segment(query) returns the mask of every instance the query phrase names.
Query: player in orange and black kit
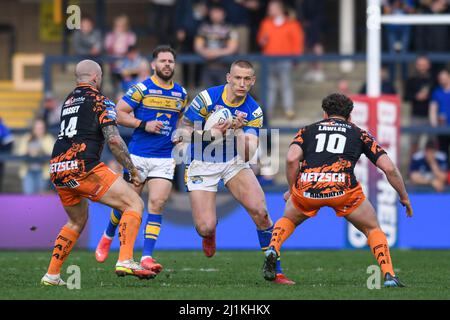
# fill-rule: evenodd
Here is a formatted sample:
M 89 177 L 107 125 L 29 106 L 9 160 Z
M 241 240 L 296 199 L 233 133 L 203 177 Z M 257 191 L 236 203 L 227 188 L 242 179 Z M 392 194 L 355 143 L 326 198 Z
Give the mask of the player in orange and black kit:
M 130 171 L 133 183 L 137 185 L 141 184 L 138 172 L 131 160 L 126 145 L 120 136 L 115 121 L 116 113 L 114 104 L 99 92 L 102 76 L 101 68 L 97 63 L 91 60 L 83 60 L 76 67 L 77 86 L 66 99 L 63 105 L 61 115 L 61 129 L 54 147 L 50 167 L 51 179 L 60 197 L 69 219 L 57 237 L 49 267 L 41 282 L 45 285 L 66 285 L 60 277 L 60 271 L 63 264 L 76 242 L 87 221 L 88 215 L 88 199 L 108 205 L 123 212 L 119 227 L 120 249 L 119 257 L 115 271 L 120 276 L 131 275 L 143 278 L 149 278 L 155 275 L 152 271 L 146 270 L 133 260 L 133 248 L 140 224 L 143 210 L 143 202 L 135 191 L 116 173 L 99 160 L 106 139 L 113 154 L 120 164 Z
M 377 143 L 371 135 L 350 122 L 350 115 L 353 108 L 353 102 L 347 97 L 341 94 L 331 94 L 323 100 L 324 120 L 314 123 L 300 130 L 291 144 L 287 156 L 287 177 L 290 189 L 285 193 L 284 197 L 287 202 L 284 215 L 275 225 L 272 236 L 270 247 L 267 251 L 263 268 L 263 273 L 266 280 L 272 280 L 275 275 L 275 264 L 280 252 L 281 245 L 293 232 L 297 226 L 307 219 L 316 215 L 319 209 L 325 206 L 333 207 L 338 217 L 344 217 L 368 238 L 368 243 L 383 272 L 386 287 L 399 287 L 403 286 L 394 273 L 386 236 L 379 226 L 374 208 L 366 198 L 353 172 L 355 165 L 363 152 L 369 159 L 374 164 L 384 172 L 389 182 L 399 194 L 400 201 L 407 209 L 407 216 L 412 216 L 412 210 L 403 180 L 398 169 L 385 152 Z

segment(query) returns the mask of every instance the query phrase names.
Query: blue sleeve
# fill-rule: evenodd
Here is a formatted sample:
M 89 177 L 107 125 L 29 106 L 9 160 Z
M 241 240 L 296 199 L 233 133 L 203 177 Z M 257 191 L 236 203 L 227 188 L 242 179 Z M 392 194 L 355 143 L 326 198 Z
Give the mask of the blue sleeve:
M 205 119 L 209 112 L 208 108 L 209 108 L 207 99 L 204 95 L 205 90 L 197 95 L 191 103 L 187 108 L 184 114 L 184 118 L 185 117 L 192 122 L 201 121 L 205 121 Z
M 434 90 L 432 93 L 431 97 L 431 101 L 433 101 L 439 104 L 438 90 Z
M 9 135 L 9 131 L 7 127 L 0 121 L 0 139 Z
M 130 88 L 123 97 L 122 100 L 124 100 L 130 107 L 134 109 L 140 105 L 143 99 L 144 95 L 143 91 L 145 88 L 144 84 L 138 83 Z
M 248 121 L 244 127 L 243 128 L 244 132 L 247 134 L 253 134 L 257 136 L 259 136 L 259 129 L 262 128 L 263 124 L 263 114 L 262 109 L 258 106 L 256 105 L 251 114 L 249 117 Z
M 189 98 L 189 97 L 186 90 L 184 89 L 186 88 L 181 87 L 183 95 L 183 99 L 181 113 L 184 113 L 186 109 Z
M 0 148 L 3 146 L 5 146 L 13 141 L 14 139 L 9 128 L 4 124 L 2 122 L 0 118 Z
M 406 1 L 406 5 L 408 5 L 410 7 L 414 8 L 416 7 L 415 2 L 414 0 L 406 0 L 405 3 Z

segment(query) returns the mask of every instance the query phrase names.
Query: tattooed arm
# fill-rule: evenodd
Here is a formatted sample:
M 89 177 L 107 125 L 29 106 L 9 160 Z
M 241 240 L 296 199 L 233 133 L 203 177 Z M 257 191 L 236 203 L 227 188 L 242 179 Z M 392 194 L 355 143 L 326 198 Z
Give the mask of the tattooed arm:
M 190 136 L 194 130 L 194 123 L 186 117 L 183 116 L 181 119 L 179 126 L 179 127 L 182 131 L 183 135 Z
M 133 164 L 127 147 L 120 135 L 118 129 L 115 125 L 110 125 L 102 128 L 103 134 L 108 145 L 116 160 L 125 168 L 130 172 L 132 181 L 138 187 L 142 182 L 140 180 L 137 168 Z
M 177 125 L 177 129 L 175 130 L 175 134 L 172 141 L 175 145 L 176 144 L 184 142 L 189 143 L 191 139 L 192 132 L 194 131 L 194 124 L 190 120 L 183 116 L 178 122 Z

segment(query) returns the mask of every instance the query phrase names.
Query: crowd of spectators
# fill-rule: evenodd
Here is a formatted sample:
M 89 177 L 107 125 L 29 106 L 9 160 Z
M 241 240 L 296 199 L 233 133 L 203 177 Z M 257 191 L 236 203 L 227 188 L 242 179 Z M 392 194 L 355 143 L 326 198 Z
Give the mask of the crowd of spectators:
M 450 71 L 442 68 L 437 75 L 433 77 L 431 63 L 426 55 L 419 55 L 415 61 L 411 75 L 402 83 L 402 94 L 401 98 L 405 106 L 410 105 L 409 126 L 416 128 L 435 127 L 450 128 Z M 410 147 L 411 159 L 409 171 L 410 180 L 412 184 L 423 185 L 427 184 L 433 187 L 437 191 L 442 191 L 444 186 L 450 183 L 450 147 L 450 134 L 444 134 L 434 135 L 419 131 L 411 134 Z M 387 95 L 400 93 L 388 75 L 388 67 L 383 67 L 380 73 L 381 77 L 381 93 Z M 353 94 L 346 79 L 342 79 L 338 81 L 337 90 L 342 93 L 349 95 Z M 442 172 L 436 179 L 428 179 L 432 173 L 436 176 L 438 166 Z M 358 94 L 366 94 L 366 84 L 363 84 Z M 434 165 L 431 154 L 436 155 L 439 166 Z M 427 179 L 422 177 L 425 173 Z M 418 178 L 420 173 L 422 178 Z
M 28 161 L 21 164 L 19 171 L 19 175 L 22 180 L 22 186 L 24 194 L 36 194 L 43 193 L 49 189 L 49 177 L 50 179 L 48 161 L 43 162 L 41 158 L 50 158 L 55 140 L 54 136 L 47 132 L 47 128 L 44 120 L 37 118 L 32 125 L 31 132 L 28 133 L 22 136 L 17 143 L 16 150 L 17 155 L 28 157 Z
M 447 184 L 448 175 L 447 171 L 448 171 L 447 155 L 443 152 L 438 150 L 436 144 L 433 140 L 429 140 L 425 145 L 424 149 L 413 154 L 411 161 L 409 170 L 410 179 L 412 184 L 418 185 L 431 186 L 436 192 L 442 192 Z
M 299 0 L 293 1 L 265 0 L 149 0 L 149 20 L 148 33 L 152 35 L 157 44 L 170 44 L 181 54 L 196 54 L 205 59 L 203 64 L 183 65 L 183 84 L 189 88 L 197 88 L 203 86 L 217 85 L 223 82 L 226 65 L 219 61 L 221 57 L 236 54 L 245 54 L 253 52 L 260 52 L 267 55 L 299 55 L 306 51 L 319 55 L 324 53 L 323 38 L 325 0 Z M 90 16 L 83 15 L 81 23 L 81 29 L 74 32 L 72 36 L 72 52 L 81 57 L 96 59 L 103 55 L 117 58 L 116 62 L 109 65 L 113 84 L 114 92 L 122 92 L 125 88 L 122 69 L 123 61 L 129 59 L 130 46 L 135 51 L 143 51 L 138 45 L 137 36 L 125 14 L 114 18 L 112 30 L 103 36 Z M 282 61 L 271 67 L 270 110 L 274 108 L 277 89 L 274 85 L 280 80 L 285 91 L 282 95 L 282 105 L 288 118 L 294 118 L 291 72 L 292 68 L 292 61 Z M 322 82 L 325 78 L 321 63 L 313 63 L 310 71 L 305 73 L 305 80 Z
M 10 154 L 12 150 L 14 139 L 10 129 L 5 125 L 1 117 L 0 118 L 0 153 L 6 154 Z M 5 168 L 5 164 L 4 162 L 0 160 L 0 192 L 4 191 L 3 190 L 3 180 Z
M 181 54 L 196 54 L 204 58 L 204 62 L 200 64 L 191 63 L 182 65 L 182 74 L 183 84 L 189 89 L 221 84 L 224 80 L 223 72 L 227 67 L 218 60 L 222 57 L 232 54 L 244 54 L 254 52 L 274 56 L 310 54 L 323 55 L 325 51 L 324 35 L 332 28 L 327 21 L 327 14 L 330 4 L 323 0 L 149 0 L 149 10 L 147 32 L 157 44 L 170 44 Z M 151 48 L 138 48 L 137 36 L 126 15 L 120 15 L 114 19 L 111 31 L 102 36 L 91 17 L 83 16 L 81 29 L 73 33 L 73 52 L 78 55 L 95 58 L 104 53 L 119 60 L 110 65 L 111 69 L 114 92 L 121 92 L 126 89 L 127 83 L 133 83 L 134 79 L 124 80 L 120 59 L 126 59 L 131 47 L 138 52 L 149 53 Z M 383 29 L 385 51 L 392 54 L 415 52 L 442 52 L 448 49 L 449 27 L 445 25 L 386 25 Z M 300 70 L 291 60 L 270 63 L 267 114 L 271 116 L 277 107 L 282 108 L 287 119 L 293 119 L 295 115 L 292 72 Z M 382 0 L 383 14 L 404 15 L 419 13 L 437 14 L 450 12 L 450 0 Z M 388 88 L 382 91 L 392 93 L 397 79 L 407 80 L 409 72 L 408 63 L 401 63 L 401 72 L 399 77 L 396 63 L 389 63 L 382 84 Z M 314 62 L 302 70 L 303 80 L 310 82 L 323 82 L 326 78 L 322 62 Z M 446 64 L 434 63 L 430 65 L 430 76 L 434 78 Z
M 411 47 L 416 52 L 420 53 L 431 52 L 437 53 L 446 51 L 450 49 L 448 40 L 450 35 L 448 25 L 419 25 L 415 26 L 405 25 L 388 25 L 384 28 L 385 34 L 386 51 L 393 54 L 398 53 L 406 53 L 411 52 Z M 450 2 L 447 0 L 383 0 L 383 12 L 386 14 L 400 15 L 415 14 L 444 14 L 450 12 Z M 441 63 L 436 63 L 432 65 L 432 74 L 435 76 L 445 65 Z M 390 73 L 390 78 L 393 82 L 396 78 L 396 66 L 393 62 L 389 67 Z M 407 67 L 406 63 L 402 63 L 401 70 L 401 79 L 406 81 L 407 75 Z
M 326 49 L 324 36 L 330 27 L 326 17 L 329 3 L 323 0 L 150 0 L 147 32 L 154 37 L 156 44 L 171 44 L 179 54 L 195 54 L 203 58 L 203 63 L 182 64 L 182 84 L 190 91 L 224 83 L 228 66 L 219 59 L 234 54 L 260 53 L 269 57 L 297 56 L 305 53 L 323 55 Z M 141 45 L 137 35 L 135 22 L 123 14 L 113 18 L 110 31 L 102 33 L 91 16 L 83 15 L 80 29 L 71 33 L 72 53 L 80 57 L 98 60 L 103 56 L 115 57 L 115 62 L 101 63 L 110 72 L 111 84 L 117 99 L 132 85 L 150 76 L 151 68 L 146 56 L 152 49 Z M 400 74 L 395 63 L 386 64 L 381 71 L 382 85 L 381 90 L 383 94 L 402 94 L 403 101 L 411 106 L 410 126 L 450 126 L 450 75 L 444 63 L 432 63 L 424 53 L 418 57 L 414 64 L 401 63 Z M 316 62 L 301 66 L 289 59 L 276 59 L 268 65 L 269 84 L 265 109 L 266 117 L 272 118 L 280 107 L 288 120 L 296 117 L 295 98 L 295 88 L 292 74 L 301 72 L 304 81 L 320 83 L 328 79 L 322 63 Z M 440 192 L 446 183 L 444 176 L 449 167 L 450 135 L 411 134 L 410 180 L 412 184 L 429 185 Z M 388 25 L 383 29 L 384 49 L 390 54 L 408 53 L 449 52 L 449 27 L 444 25 L 430 25 L 410 26 Z M 58 132 L 61 103 L 51 92 L 46 92 L 42 101 L 40 112 L 32 127 L 31 132 L 14 144 L 18 154 L 36 158 L 48 154 L 48 145 L 51 141 L 47 128 L 52 132 Z M 450 12 L 450 0 L 382 0 L 384 14 L 404 15 L 416 13 L 440 14 Z M 36 162 L 30 162 L 20 168 L 24 192 L 41 192 L 48 182 L 44 167 Z M 12 152 L 12 136 L 0 119 L 0 151 Z M 348 80 L 340 79 L 337 90 L 346 94 L 367 92 L 365 83 L 358 91 L 350 92 Z M 273 177 L 269 174 L 260 173 L 260 178 L 267 178 L 266 183 L 271 183 Z M 4 165 L 0 161 L 0 189 Z M 254 170 L 263 172 L 265 167 L 262 163 Z
M 434 79 L 431 75 L 431 69 L 429 60 L 425 56 L 421 56 L 416 59 L 415 66 L 415 73 L 405 82 L 404 99 L 411 104 L 411 125 L 414 126 L 450 127 L 450 72 L 443 68 Z M 417 151 L 412 157 L 410 171 L 411 182 L 418 185 L 429 184 L 438 192 L 442 191 L 446 183 L 450 183 L 450 172 L 447 173 L 450 162 L 450 135 L 439 135 L 435 136 L 422 134 L 417 134 L 412 136 L 411 146 L 413 152 Z M 428 141 L 424 145 L 423 141 Z

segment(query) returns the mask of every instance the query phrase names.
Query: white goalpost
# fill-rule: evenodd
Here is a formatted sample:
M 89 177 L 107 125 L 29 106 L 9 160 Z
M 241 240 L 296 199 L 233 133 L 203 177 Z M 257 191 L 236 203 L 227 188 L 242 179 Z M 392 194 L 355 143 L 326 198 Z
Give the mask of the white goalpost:
M 400 142 L 400 127 L 401 123 L 400 100 L 397 96 L 381 96 L 381 79 L 380 75 L 382 51 L 381 38 L 381 28 L 383 24 L 409 25 L 428 24 L 450 24 L 450 15 L 415 15 L 383 15 L 381 9 L 381 0 L 367 0 L 367 18 L 366 22 L 367 32 L 366 76 L 367 90 L 367 96 L 355 96 L 354 101 L 356 107 L 352 114 L 352 118 L 358 126 L 366 128 L 376 136 L 378 142 L 387 151 L 394 163 L 398 162 L 399 157 L 402 146 Z M 365 159 L 357 164 L 355 168 L 355 173 L 376 208 L 381 228 L 385 232 L 390 245 L 396 245 L 398 237 L 398 203 L 393 189 L 385 177 Z M 348 241 L 351 246 L 357 248 L 366 246 L 365 237 L 356 229 L 350 226 L 348 230 Z
M 381 84 L 380 79 L 381 55 L 381 28 L 382 24 L 413 25 L 446 24 L 450 24 L 450 14 L 419 14 L 397 15 L 381 15 L 381 0 L 367 0 L 367 71 L 366 75 L 367 87 L 367 95 L 370 97 L 379 97 Z

